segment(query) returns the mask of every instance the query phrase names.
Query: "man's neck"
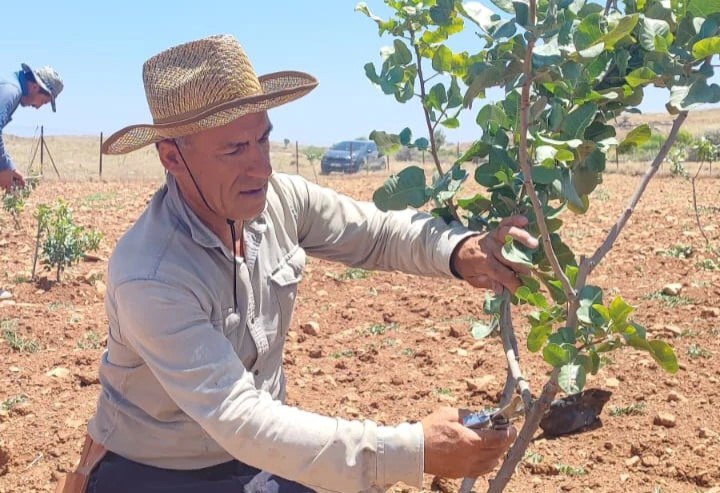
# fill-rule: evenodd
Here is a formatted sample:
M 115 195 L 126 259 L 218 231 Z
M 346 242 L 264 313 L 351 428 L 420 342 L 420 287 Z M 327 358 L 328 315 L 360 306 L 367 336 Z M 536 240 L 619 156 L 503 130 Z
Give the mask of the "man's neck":
M 203 223 L 219 238 L 223 245 L 231 251 L 233 251 L 233 247 L 231 229 L 226 219 L 209 210 L 202 200 L 195 194 L 190 194 L 186 193 L 180 188 L 182 198 L 188 206 Z M 244 257 L 243 226 L 243 221 L 239 220 L 235 222 L 236 238 L 235 251 L 237 256 Z

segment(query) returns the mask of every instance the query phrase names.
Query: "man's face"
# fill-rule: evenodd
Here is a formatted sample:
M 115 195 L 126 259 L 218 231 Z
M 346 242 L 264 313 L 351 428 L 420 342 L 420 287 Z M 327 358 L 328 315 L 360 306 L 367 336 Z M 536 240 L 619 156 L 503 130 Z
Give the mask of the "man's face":
M 28 82 L 28 94 L 21 98 L 21 106 L 31 106 L 38 109 L 51 101 L 51 96 L 46 92 L 35 82 Z
M 227 125 L 203 131 L 180 140 L 178 147 L 213 213 L 222 217 L 238 220 L 248 220 L 254 218 L 264 210 L 268 180 L 272 172 L 269 152 L 270 148 L 269 137 L 272 127 L 266 111 L 243 116 Z M 181 182 L 181 189 L 184 194 L 195 194 L 193 202 L 204 205 L 185 167 L 183 166 L 168 170 Z M 175 145 L 165 140 L 161 145 Z

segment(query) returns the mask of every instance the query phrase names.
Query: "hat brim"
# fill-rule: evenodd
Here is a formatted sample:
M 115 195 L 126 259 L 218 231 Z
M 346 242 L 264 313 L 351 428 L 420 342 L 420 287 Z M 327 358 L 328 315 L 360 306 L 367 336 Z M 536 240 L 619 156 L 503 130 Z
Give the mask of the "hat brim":
M 302 72 L 284 71 L 258 77 L 263 91 L 258 95 L 240 98 L 205 108 L 191 115 L 185 115 L 170 122 L 133 125 L 124 128 L 114 133 L 103 142 L 102 149 L 103 154 L 125 154 L 162 140 L 186 136 L 200 131 L 225 125 L 247 114 L 255 113 L 285 104 L 306 95 L 317 86 L 318 81 L 310 75 Z
M 44 81 L 39 77 L 37 75 L 34 70 L 25 63 L 20 63 L 23 70 L 31 73 L 36 83 L 50 96 L 50 100 L 52 111 L 56 113 L 56 99 L 50 90 L 46 85 Z

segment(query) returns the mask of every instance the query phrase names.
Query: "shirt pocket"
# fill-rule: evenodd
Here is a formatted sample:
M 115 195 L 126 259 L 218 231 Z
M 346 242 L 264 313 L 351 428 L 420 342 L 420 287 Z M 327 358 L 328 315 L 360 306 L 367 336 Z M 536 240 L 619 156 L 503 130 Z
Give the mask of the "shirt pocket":
M 271 275 L 271 279 L 270 288 L 277 305 L 279 316 L 279 333 L 283 338 L 287 333 L 291 319 L 297 292 L 298 284 L 302 279 L 302 275 L 306 260 L 306 252 L 299 246 L 295 246 L 280 262 L 278 266 L 274 269 Z

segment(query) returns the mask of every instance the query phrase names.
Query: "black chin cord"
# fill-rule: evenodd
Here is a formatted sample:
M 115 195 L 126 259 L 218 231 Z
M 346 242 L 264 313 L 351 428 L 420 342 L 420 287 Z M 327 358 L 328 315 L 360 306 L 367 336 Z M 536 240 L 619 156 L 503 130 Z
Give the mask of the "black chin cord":
M 235 224 L 235 220 L 227 218 L 226 221 L 230 228 L 232 244 L 233 256 L 233 312 L 237 313 L 238 308 L 237 301 L 237 249 L 236 244 L 237 238 Z M 189 168 L 180 148 L 178 144 L 173 140 L 175 146 L 182 159 L 183 163 L 191 178 L 198 193 L 209 211 L 215 213 L 215 212 L 210 206 L 200 188 L 193 174 Z
M 234 312 L 237 313 L 237 259 L 236 236 L 235 221 L 231 219 L 225 219 L 230 228 L 232 242 L 233 256 L 233 300 Z

